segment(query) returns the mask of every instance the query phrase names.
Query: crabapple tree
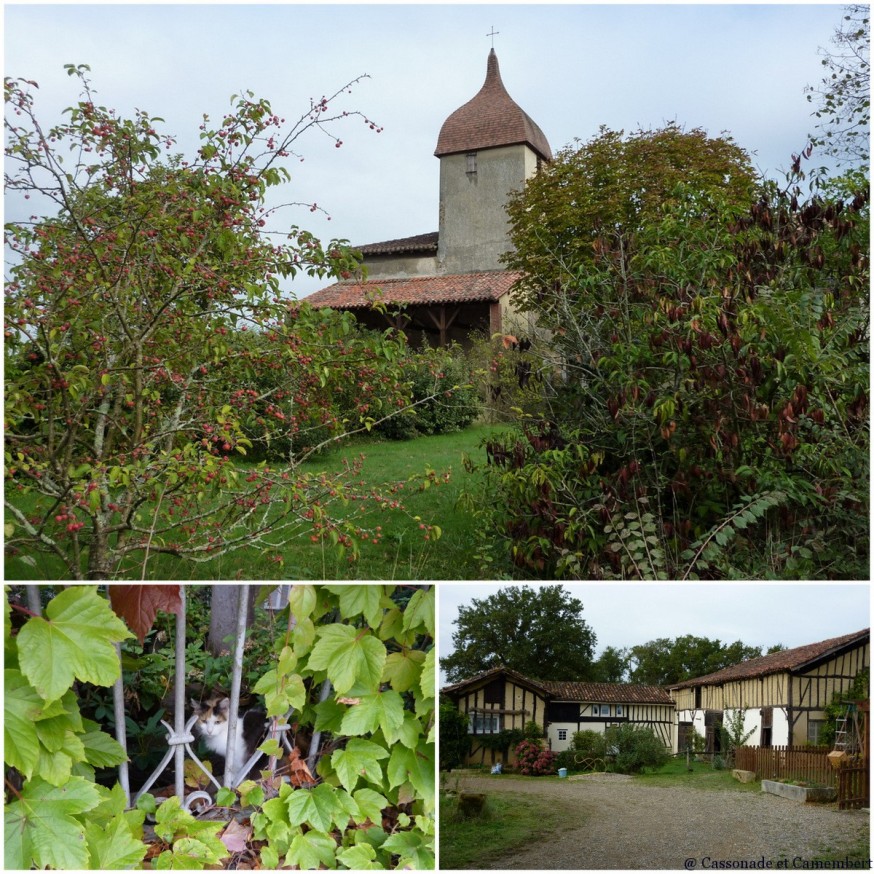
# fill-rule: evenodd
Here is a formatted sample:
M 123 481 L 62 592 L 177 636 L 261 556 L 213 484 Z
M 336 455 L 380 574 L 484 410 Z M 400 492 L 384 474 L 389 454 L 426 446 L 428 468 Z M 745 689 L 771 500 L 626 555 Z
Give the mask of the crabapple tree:
M 355 496 L 351 470 L 337 476 L 303 475 L 298 464 L 301 432 L 319 424 L 319 443 L 371 424 L 403 408 L 405 386 L 398 367 L 404 340 L 358 330 L 352 318 L 283 301 L 280 282 L 295 275 L 342 276 L 358 268 L 353 251 L 342 241 L 321 242 L 297 225 L 278 230 L 278 208 L 268 207 L 267 192 L 287 181 L 297 141 L 309 131 L 323 131 L 339 144 L 333 130 L 357 117 L 378 131 L 371 119 L 335 107 L 354 83 L 316 101 L 292 123 L 251 93 L 232 98 L 230 111 L 216 123 L 204 116 L 196 155 L 175 154 L 173 137 L 158 130 L 162 120 L 138 110 L 130 119 L 98 104 L 86 66 L 67 66 L 83 91 L 59 125 L 44 127 L 34 104 L 35 82 L 6 79 L 6 186 L 8 197 L 31 200 L 39 215 L 6 224 L 7 276 L 5 300 L 6 430 L 6 548 L 32 564 L 38 552 L 53 555 L 68 578 L 106 579 L 146 573 L 150 558 L 162 552 L 196 562 L 242 548 L 281 555 L 282 546 L 299 537 L 329 538 L 339 548 L 352 548 L 365 532 L 357 525 Z M 238 464 L 254 444 L 284 447 L 279 463 Z M 343 415 L 330 406 L 332 391 L 356 397 Z

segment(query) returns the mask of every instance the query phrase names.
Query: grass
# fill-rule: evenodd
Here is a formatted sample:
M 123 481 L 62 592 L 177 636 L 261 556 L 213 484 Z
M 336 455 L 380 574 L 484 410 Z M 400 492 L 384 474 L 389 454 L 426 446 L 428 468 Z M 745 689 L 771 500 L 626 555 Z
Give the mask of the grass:
M 542 800 L 494 793 L 488 796 L 484 816 L 473 819 L 459 819 L 456 800 L 452 795 L 440 794 L 440 869 L 480 868 L 495 858 L 510 853 L 515 849 L 546 838 L 567 820 L 566 813 L 554 808 L 544 808 Z
M 306 535 L 282 551 L 282 564 L 277 562 L 263 549 L 240 550 L 207 562 L 194 564 L 166 555 L 153 556 L 147 570 L 146 579 L 201 580 L 224 579 L 338 579 L 407 580 L 474 579 L 482 578 L 475 554 L 477 545 L 476 520 L 457 503 L 462 491 L 475 485 L 461 462 L 465 453 L 478 462 L 485 461 L 480 441 L 506 426 L 478 425 L 461 432 L 422 437 L 407 441 L 357 442 L 324 453 L 306 463 L 304 469 L 314 473 L 341 471 L 346 457 L 364 454 L 365 460 L 359 478 L 370 486 L 401 482 L 430 468 L 438 473 L 438 481 L 428 489 L 406 488 L 399 495 L 407 512 L 371 510 L 361 520 L 364 526 L 382 525 L 383 539 L 377 546 L 365 541 L 357 560 L 352 562 L 328 543 L 313 544 Z M 36 555 L 34 566 L 14 557 L 6 557 L 5 578 L 15 580 L 64 578 L 60 562 L 44 555 Z M 440 539 L 426 539 L 421 524 L 437 525 L 443 530 Z M 124 576 L 140 579 L 142 567 L 133 564 Z M 37 512 L 37 497 L 30 506 L 21 506 L 26 513 Z M 447 471 L 452 472 L 447 483 L 439 479 Z
M 693 789 L 726 790 L 756 792 L 762 791 L 759 782 L 745 784 L 733 779 L 730 769 L 715 770 L 709 763 L 691 761 L 691 772 L 687 769 L 685 757 L 676 757 L 656 771 L 636 775 L 634 779 L 642 785 L 661 787 L 679 787 Z

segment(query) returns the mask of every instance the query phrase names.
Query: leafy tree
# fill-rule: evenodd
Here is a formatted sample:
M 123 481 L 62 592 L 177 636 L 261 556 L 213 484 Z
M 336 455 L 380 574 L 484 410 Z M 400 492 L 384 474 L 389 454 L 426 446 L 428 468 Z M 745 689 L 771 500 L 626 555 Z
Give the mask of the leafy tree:
M 468 720 L 449 699 L 441 698 L 439 710 L 440 764 L 440 770 L 449 770 L 463 764 L 470 750 L 471 744 Z
M 628 652 L 629 674 L 631 682 L 653 685 L 666 685 L 709 674 L 749 659 L 759 657 L 762 653 L 760 648 L 745 645 L 740 641 L 725 645 L 719 640 L 690 635 L 686 635 L 675 639 L 659 638 L 630 648 Z
M 620 683 L 626 680 L 629 667 L 629 654 L 627 649 L 607 646 L 593 665 L 593 680 L 597 682 L 614 683 Z
M 617 726 L 609 727 L 605 733 L 607 748 L 614 756 L 614 768 L 621 773 L 632 774 L 643 772 L 647 767 L 655 770 L 667 763 L 670 755 L 663 743 L 651 729 L 626 723 Z
M 686 131 L 674 123 L 653 131 L 639 130 L 629 135 L 604 128 L 588 142 L 561 150 L 553 161 L 510 198 L 507 208 L 511 226 L 510 235 L 514 248 L 504 257 L 508 268 L 525 274 L 513 298 L 522 311 L 535 312 L 541 327 L 562 331 L 566 315 L 553 294 L 554 288 L 576 278 L 580 268 L 596 265 L 606 258 L 618 258 L 620 253 L 605 249 L 605 240 L 621 236 L 625 244 L 620 257 L 624 261 L 633 256 L 637 231 L 661 215 L 665 206 L 677 201 L 677 186 L 682 183 L 686 191 L 693 192 L 702 210 L 708 209 L 711 196 L 716 193 L 728 203 L 746 205 L 754 193 L 756 178 L 748 155 L 727 136 L 711 138 L 701 129 Z M 573 307 L 586 307 L 591 303 L 581 289 L 566 291 L 575 296 Z
M 351 549 L 362 534 L 350 509 L 338 520 L 326 507 L 353 494 L 349 473 L 328 478 L 301 475 L 295 450 L 309 429 L 322 427 L 321 441 L 353 428 L 364 429 L 404 406 L 406 388 L 397 364 L 404 347 L 399 339 L 358 331 L 353 318 L 286 304 L 280 297 L 280 280 L 300 274 L 341 276 L 357 264 L 350 249 L 338 240 L 323 246 L 307 231 L 291 225 L 276 236 L 266 235 L 278 217 L 264 202 L 268 191 L 290 179 L 285 166 L 297 141 L 310 130 L 329 131 L 347 113 L 333 107 L 344 90 L 315 102 L 291 125 L 251 93 L 234 97 L 229 111 L 217 124 L 204 117 L 196 156 L 172 155 L 173 138 L 158 130 L 161 120 L 141 111 L 126 119 L 97 103 L 85 66 L 67 66 L 84 91 L 63 122 L 46 130 L 34 106 L 34 82 L 6 79 L 6 190 L 17 198 L 32 198 L 40 215 L 5 225 L 10 265 L 5 299 L 7 547 L 26 564 L 43 552 L 61 563 L 63 577 L 101 579 L 146 572 L 150 557 L 162 553 L 197 562 L 237 549 L 269 550 L 280 560 L 282 546 L 305 534 Z M 235 461 L 255 446 L 285 445 L 285 463 L 240 469 Z M 333 394 L 352 397 L 349 409 L 340 414 L 326 401 Z
M 585 246 L 573 242 L 585 234 L 551 228 L 536 184 L 518 200 L 515 266 L 528 270 L 519 298 L 552 333 L 542 355 L 556 366 L 542 369 L 552 420 L 490 442 L 491 486 L 500 497 L 487 507 L 494 530 L 507 539 L 519 573 L 586 578 L 858 577 L 867 575 L 869 209 L 867 179 L 853 171 L 823 187 L 819 196 L 802 200 L 795 177 L 783 188 L 767 183 L 744 206 L 740 194 L 681 183 L 629 229 L 619 208 L 615 224 L 600 223 Z M 577 167 L 580 189 L 557 185 L 553 197 L 572 214 L 599 165 Z M 625 192 L 634 211 L 637 195 L 633 186 Z
M 817 87 L 807 87 L 807 99 L 818 106 L 814 114 L 819 121 L 813 143 L 826 155 L 838 158 L 842 162 L 865 164 L 869 158 L 870 96 L 870 7 L 866 5 L 851 5 L 846 8 L 841 25 L 836 29 L 832 39 L 833 48 L 829 51 L 824 50 L 822 64 L 827 74 Z
M 737 709 L 732 711 L 731 716 L 719 725 L 721 740 L 720 747 L 725 756 L 725 765 L 730 768 L 734 766 L 736 749 L 743 746 L 758 729 L 758 724 L 749 730 L 745 730 L 746 709 Z
M 456 682 L 498 666 L 504 666 L 531 678 L 546 680 L 585 679 L 590 676 L 596 635 L 583 618 L 583 604 L 558 585 L 538 587 L 508 587 L 484 599 L 473 599 L 469 607 L 461 606 L 452 637 L 453 651 L 440 662 L 450 681 Z

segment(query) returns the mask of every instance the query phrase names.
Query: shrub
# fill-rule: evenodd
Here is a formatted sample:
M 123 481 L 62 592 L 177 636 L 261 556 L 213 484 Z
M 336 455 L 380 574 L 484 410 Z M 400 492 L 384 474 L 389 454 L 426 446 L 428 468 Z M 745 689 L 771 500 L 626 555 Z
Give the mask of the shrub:
M 669 760 L 669 755 L 664 745 L 651 729 L 625 724 L 607 730 L 605 740 L 611 751 L 615 751 L 615 767 L 619 772 L 629 774 L 640 773 L 647 767 L 655 769 L 664 765 Z
M 527 776 L 541 776 L 556 773 L 555 763 L 556 755 L 553 751 L 543 749 L 541 745 L 531 740 L 523 740 L 515 749 L 520 773 Z
M 468 719 L 455 706 L 452 702 L 444 699 L 440 703 L 439 715 L 440 757 L 440 770 L 448 770 L 462 764 L 470 751 L 471 741 L 468 732 Z
M 582 730 L 574 733 L 572 737 L 571 750 L 574 751 L 577 757 L 583 756 L 595 758 L 602 758 L 606 755 L 607 749 L 607 742 L 605 736 L 598 732 L 590 730 Z
M 410 439 L 418 435 L 430 435 L 462 430 L 478 417 L 481 407 L 477 394 L 471 383 L 471 376 L 466 359 L 458 346 L 448 349 L 431 349 L 411 354 L 405 368 L 410 388 L 410 408 L 399 415 L 380 423 L 375 430 L 391 439 Z

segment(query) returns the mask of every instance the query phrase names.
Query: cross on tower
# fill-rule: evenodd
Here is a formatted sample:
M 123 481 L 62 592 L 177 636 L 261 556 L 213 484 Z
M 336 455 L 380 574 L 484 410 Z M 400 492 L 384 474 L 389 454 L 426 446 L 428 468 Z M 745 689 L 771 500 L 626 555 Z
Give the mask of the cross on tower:
M 492 28 L 490 33 L 486 34 L 486 35 L 491 37 L 492 44 L 492 48 L 494 48 L 494 37 L 495 35 L 499 35 L 500 32 L 498 32 L 494 31 L 494 27 L 492 24 Z

